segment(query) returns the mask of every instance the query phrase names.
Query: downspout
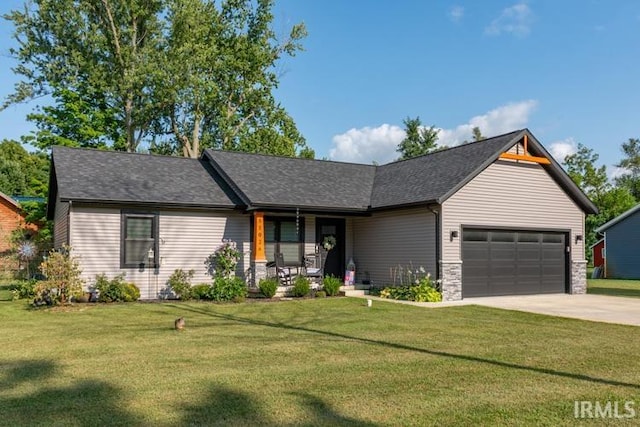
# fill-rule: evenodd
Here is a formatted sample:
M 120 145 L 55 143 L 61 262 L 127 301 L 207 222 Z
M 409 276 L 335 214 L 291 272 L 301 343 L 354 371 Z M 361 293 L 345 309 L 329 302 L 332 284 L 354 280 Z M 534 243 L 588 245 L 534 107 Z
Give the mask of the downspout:
M 71 199 L 69 202 L 67 214 L 67 220 L 66 239 L 66 245 L 69 246 L 71 245 L 70 240 L 71 216 L 72 203 Z
M 441 266 L 440 259 L 440 251 L 441 253 L 440 242 L 441 238 L 440 233 L 440 216 L 438 211 L 434 211 L 431 206 L 427 206 L 427 208 L 435 217 L 435 244 L 436 248 L 435 255 L 436 268 L 435 275 L 435 279 L 437 282 L 440 278 L 440 270 Z

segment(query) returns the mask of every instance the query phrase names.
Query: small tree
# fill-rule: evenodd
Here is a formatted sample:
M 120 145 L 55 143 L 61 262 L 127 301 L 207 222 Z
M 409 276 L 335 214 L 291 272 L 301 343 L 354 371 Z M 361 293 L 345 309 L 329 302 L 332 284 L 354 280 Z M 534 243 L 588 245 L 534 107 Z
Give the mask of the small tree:
M 83 280 L 80 278 L 81 272 L 77 259 L 71 256 L 71 246 L 63 246 L 62 250 L 51 250 L 46 258 L 40 265 L 40 269 L 46 278 L 36 288 L 36 297 L 34 303 L 41 304 L 45 303 L 51 305 L 69 302 L 71 298 L 81 295 L 82 291 Z
M 400 159 L 407 159 L 431 153 L 437 150 L 438 130 L 433 126 L 427 128 L 423 126 L 419 117 L 414 119 L 407 117 L 403 122 L 405 129 L 406 136 L 398 146 L 396 151 L 401 154 Z
M 241 256 L 240 252 L 236 249 L 235 242 L 229 241 L 225 241 L 214 253 L 209 256 L 205 262 L 207 266 L 209 273 L 218 277 L 230 278 L 234 272 Z

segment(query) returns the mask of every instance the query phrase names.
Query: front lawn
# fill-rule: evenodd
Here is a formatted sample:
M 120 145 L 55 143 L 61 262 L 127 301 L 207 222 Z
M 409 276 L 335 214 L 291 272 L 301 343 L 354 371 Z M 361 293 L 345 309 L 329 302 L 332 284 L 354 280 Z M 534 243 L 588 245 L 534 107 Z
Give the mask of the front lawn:
M 574 425 L 574 400 L 620 402 L 632 400 L 640 410 L 640 328 L 567 319 L 474 306 L 429 309 L 375 301 L 370 309 L 359 299 L 337 298 L 281 302 L 218 305 L 206 303 L 139 303 L 104 305 L 80 305 L 73 308 L 35 311 L 25 309 L 25 302 L 0 302 L 0 413 L 1 425 L 257 425 L 505 425 Z M 184 315 L 187 328 L 181 332 L 173 330 L 174 319 Z
M 588 279 L 588 284 L 587 293 L 613 296 L 634 297 L 640 298 L 640 280 L 630 280 L 608 279 Z

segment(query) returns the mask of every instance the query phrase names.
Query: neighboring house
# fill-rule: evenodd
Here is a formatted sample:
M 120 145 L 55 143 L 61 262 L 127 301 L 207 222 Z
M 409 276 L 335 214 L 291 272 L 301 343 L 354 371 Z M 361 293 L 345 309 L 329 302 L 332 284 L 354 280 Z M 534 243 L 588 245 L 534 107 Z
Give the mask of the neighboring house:
M 16 230 L 26 226 L 24 214 L 19 204 L 12 198 L 0 192 L 0 255 L 11 249 L 11 241 L 12 233 Z
M 327 257 L 326 273 L 342 277 L 347 260 L 354 259 L 356 266 L 356 281 L 369 280 L 377 286 L 391 283 L 390 270 L 397 265 L 423 267 L 441 282 L 444 300 L 454 300 L 474 296 L 549 293 L 584 293 L 586 289 L 586 266 L 584 242 L 584 215 L 598 210 L 527 129 L 439 151 L 428 155 L 379 166 L 207 150 L 197 159 L 53 147 L 48 215 L 53 220 L 55 245 L 70 244 L 80 261 L 85 280 L 91 283 L 97 273 L 122 274 L 141 288 L 143 298 L 156 298 L 162 293 L 169 275 L 177 268 L 196 270 L 195 283 L 209 280 L 203 260 L 226 240 L 233 240 L 242 254 L 237 274 L 250 274 L 253 283 L 268 273 L 266 265 L 276 252 L 282 252 L 288 262 L 297 263 L 328 236 L 335 236 L 337 244 Z
M 640 279 L 640 203 L 595 230 L 604 236 L 604 250 L 606 256 L 604 260 L 604 277 L 609 278 L 632 279 Z
M 603 267 L 605 262 L 605 239 L 601 239 L 591 246 L 590 249 L 592 251 L 593 267 Z

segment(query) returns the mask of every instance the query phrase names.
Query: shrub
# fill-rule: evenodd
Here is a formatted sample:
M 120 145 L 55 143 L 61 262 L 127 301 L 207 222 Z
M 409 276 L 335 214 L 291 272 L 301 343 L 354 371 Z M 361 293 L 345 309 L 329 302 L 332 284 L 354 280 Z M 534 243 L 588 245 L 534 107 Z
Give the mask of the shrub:
M 275 278 L 268 278 L 259 280 L 259 287 L 260 291 L 265 297 L 269 298 L 273 298 L 277 292 L 278 284 L 278 280 Z
M 235 270 L 241 256 L 240 252 L 236 249 L 234 242 L 227 241 L 205 260 L 209 273 L 222 277 L 230 277 Z
M 416 285 L 410 287 L 411 300 L 418 302 L 439 302 L 443 299 L 441 293 L 437 291 L 428 278 L 424 278 L 419 281 Z
M 435 287 L 428 274 L 425 278 L 419 279 L 415 285 L 410 286 L 388 287 L 381 290 L 379 296 L 383 298 L 387 298 L 401 300 L 407 300 L 419 302 L 440 302 L 442 299 L 442 295 Z
M 213 285 L 210 290 L 209 294 L 209 298 L 215 301 L 231 301 L 240 298 L 244 299 L 247 294 L 247 290 L 246 285 L 243 279 L 239 277 L 228 277 L 216 276 Z
M 13 300 L 24 299 L 29 299 L 35 297 L 35 289 L 37 284 L 37 280 L 33 279 L 29 279 L 31 280 L 21 281 L 14 283 L 9 286 L 9 290 L 11 291 Z
M 317 291 L 316 290 L 315 296 L 318 298 L 324 298 L 328 295 L 327 294 L 325 291 L 321 290 Z
M 124 286 L 124 291 L 125 297 L 124 302 L 132 302 L 137 301 L 140 297 L 140 291 L 138 287 L 134 284 L 132 283 L 125 283 Z
M 304 276 L 299 275 L 294 278 L 293 284 L 293 288 L 292 292 L 295 297 L 304 297 L 310 293 L 310 279 Z
M 332 276 L 326 276 L 323 280 L 323 289 L 328 296 L 334 296 L 338 295 L 340 287 L 342 283 L 339 278 Z
M 105 274 L 96 275 L 95 289 L 99 292 L 98 302 L 132 302 L 138 300 L 140 297 L 140 291 L 134 284 L 125 282 L 124 279 L 124 274 L 119 275 L 110 280 L 108 278 Z
M 83 282 L 80 276 L 81 272 L 78 261 L 70 255 L 71 247 L 65 245 L 60 251 L 52 250 L 40 265 L 40 268 L 46 279 L 40 282 L 34 288 L 35 294 L 34 305 L 54 305 L 59 303 L 63 304 L 69 302 L 72 298 L 82 294 L 82 286 Z
M 211 291 L 211 285 L 210 285 L 206 283 L 202 283 L 200 284 L 194 285 L 191 289 L 191 297 L 194 299 L 198 300 L 202 300 L 209 299 L 209 295 Z
M 192 290 L 190 282 L 196 272 L 193 270 L 185 271 L 181 269 L 176 269 L 169 278 L 167 282 L 168 286 L 176 296 L 179 300 L 188 300 L 192 298 Z

